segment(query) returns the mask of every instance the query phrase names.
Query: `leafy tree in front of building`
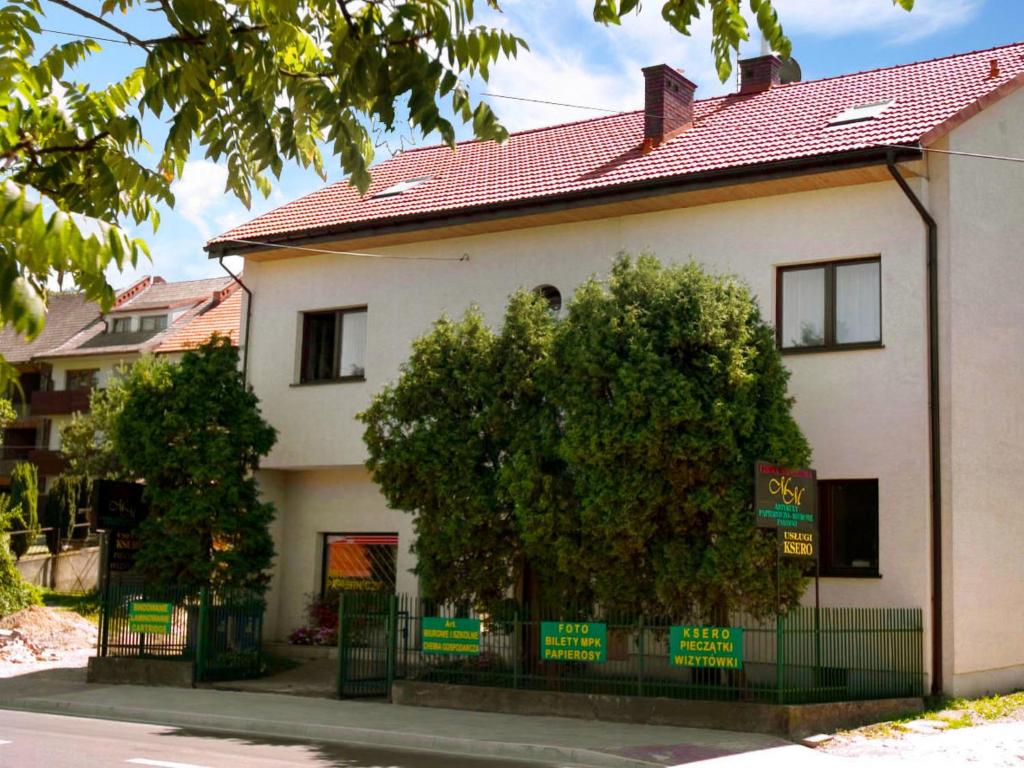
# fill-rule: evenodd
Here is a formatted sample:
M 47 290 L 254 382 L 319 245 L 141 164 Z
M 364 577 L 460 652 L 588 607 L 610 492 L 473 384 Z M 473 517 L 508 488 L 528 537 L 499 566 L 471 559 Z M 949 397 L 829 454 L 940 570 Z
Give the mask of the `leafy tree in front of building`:
M 37 588 L 25 581 L 15 565 L 11 550 L 11 529 L 20 525 L 20 509 L 13 507 L 9 494 L 0 494 L 0 617 L 32 605 L 41 604 L 41 593 Z M 0 445 L 2 445 L 3 428 L 16 418 L 16 412 L 9 399 L 0 397 Z
M 694 264 L 664 268 L 652 256 L 619 260 L 606 284 L 595 279 L 579 287 L 565 319 L 557 322 L 538 299 L 522 293 L 511 298 L 501 331 L 492 332 L 475 309 L 459 322 L 444 318 L 417 342 L 397 381 L 385 388 L 363 415 L 370 470 L 391 506 L 415 514 L 417 567 L 424 591 L 436 599 L 471 600 L 488 606 L 534 581 L 545 601 L 593 601 L 609 608 L 684 616 L 718 616 L 734 608 L 765 614 L 798 601 L 804 582 L 798 567 L 784 563 L 776 586 L 775 537 L 753 526 L 753 465 L 758 458 L 798 467 L 810 461 L 809 447 L 792 416 L 786 373 L 772 335 L 748 289 L 735 278 L 710 275 Z
M 10 535 L 10 548 L 15 557 L 19 559 L 26 554 L 39 535 L 41 528 L 38 515 L 38 471 L 34 464 L 27 462 L 18 462 L 12 470 L 10 480 L 10 500 L 13 529 Z
M 216 337 L 194 351 L 187 352 L 179 363 L 152 369 L 148 375 L 129 378 L 124 403 L 112 426 L 113 449 L 128 475 L 143 481 L 150 514 L 140 527 L 141 547 L 135 563 L 149 585 L 159 588 L 195 588 L 203 586 L 265 588 L 274 551 L 269 527 L 274 515 L 274 506 L 261 501 L 253 473 L 276 440 L 276 431 L 261 417 L 256 396 L 244 386 L 238 367 L 238 353 L 227 338 Z
M 85 477 L 72 474 L 62 474 L 51 483 L 46 499 L 43 514 L 43 519 L 46 528 L 50 529 L 47 535 L 47 546 L 52 554 L 57 554 L 64 543 L 76 538 L 84 538 L 86 529 L 76 527 L 79 509 L 89 504 L 89 484 Z

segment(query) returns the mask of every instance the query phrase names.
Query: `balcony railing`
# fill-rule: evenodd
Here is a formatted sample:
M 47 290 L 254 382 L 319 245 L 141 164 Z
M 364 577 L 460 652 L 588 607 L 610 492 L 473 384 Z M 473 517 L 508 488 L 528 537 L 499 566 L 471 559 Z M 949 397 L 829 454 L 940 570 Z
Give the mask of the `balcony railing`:
M 87 412 L 90 407 L 91 390 L 83 389 L 71 390 L 37 391 L 31 394 L 31 406 L 32 414 L 37 416 L 67 414 L 75 412 Z
M 19 462 L 29 462 L 36 465 L 38 472 L 43 475 L 54 475 L 62 473 L 67 468 L 67 461 L 59 451 L 33 446 L 3 446 L 0 450 L 0 475 L 9 475 L 15 465 Z

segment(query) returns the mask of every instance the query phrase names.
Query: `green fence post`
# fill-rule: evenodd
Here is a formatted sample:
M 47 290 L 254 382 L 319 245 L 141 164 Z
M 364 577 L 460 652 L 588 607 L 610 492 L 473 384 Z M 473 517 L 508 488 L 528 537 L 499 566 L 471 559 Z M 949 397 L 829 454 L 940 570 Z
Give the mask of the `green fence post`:
M 338 620 L 338 666 L 337 693 L 339 698 L 344 698 L 344 686 L 347 669 L 347 639 L 345 605 L 345 594 L 341 593 L 339 597 Z
M 642 697 L 644 693 L 643 678 L 644 680 L 644 655 L 645 653 L 644 640 L 645 623 L 643 613 L 639 616 L 637 629 L 638 633 L 637 639 L 638 653 L 637 695 Z
M 388 607 L 387 625 L 386 672 L 386 693 L 388 701 L 392 701 L 392 689 L 395 676 L 395 668 L 397 648 L 397 595 L 393 594 L 389 596 Z
M 518 605 L 514 611 L 513 622 L 513 688 L 517 690 L 520 686 L 521 666 L 522 661 L 521 658 L 522 633 Z
M 783 648 L 784 642 L 784 620 L 781 613 L 777 613 L 776 618 L 776 696 L 778 705 L 784 703 L 784 652 Z
M 196 652 L 195 673 L 198 681 L 205 681 L 207 674 L 209 643 L 209 590 L 207 586 L 200 589 L 200 599 L 196 645 Z

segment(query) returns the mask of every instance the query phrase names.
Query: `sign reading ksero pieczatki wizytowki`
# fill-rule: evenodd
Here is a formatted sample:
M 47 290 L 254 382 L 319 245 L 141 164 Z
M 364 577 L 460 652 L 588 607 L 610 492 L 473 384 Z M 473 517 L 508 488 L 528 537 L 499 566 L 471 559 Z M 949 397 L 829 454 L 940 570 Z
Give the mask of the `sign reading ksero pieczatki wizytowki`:
M 800 531 L 813 532 L 816 526 L 817 508 L 817 488 L 815 471 L 810 469 L 790 469 L 764 462 L 757 462 L 755 466 L 755 507 L 757 527 L 787 529 Z
M 606 662 L 607 642 L 607 628 L 605 623 L 558 621 L 541 621 L 540 644 L 541 660 L 546 661 L 602 663 Z
M 479 655 L 481 623 L 479 619 L 431 617 L 421 617 L 422 649 L 424 654 L 465 655 Z
M 683 625 L 670 627 L 669 640 L 669 662 L 672 667 L 712 668 L 727 669 L 741 669 L 743 665 L 743 627 L 724 627 Z

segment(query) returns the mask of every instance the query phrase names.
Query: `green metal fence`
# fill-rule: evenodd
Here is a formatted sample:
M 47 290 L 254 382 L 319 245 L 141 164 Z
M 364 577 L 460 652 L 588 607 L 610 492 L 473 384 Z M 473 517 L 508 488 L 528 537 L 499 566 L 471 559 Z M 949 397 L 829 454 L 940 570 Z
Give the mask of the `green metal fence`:
M 923 695 L 922 613 L 920 609 L 800 608 L 786 615 L 764 621 L 742 614 L 730 615 L 728 625 L 743 629 L 742 664 L 734 669 L 673 666 L 668 652 L 671 625 L 711 623 L 698 620 L 683 621 L 580 609 L 529 608 L 510 604 L 501 616 L 480 614 L 464 606 L 440 605 L 405 595 L 345 594 L 340 603 L 338 692 L 340 696 L 388 696 L 393 679 L 538 690 L 708 700 L 729 700 L 771 703 L 803 703 Z M 547 622 L 599 622 L 605 625 L 604 660 L 599 663 L 542 660 L 542 623 Z M 479 653 L 451 654 L 423 652 L 423 617 L 478 619 L 480 624 Z
M 194 661 L 197 682 L 258 676 L 262 667 L 262 625 L 265 603 L 258 593 L 247 591 L 183 590 L 153 590 L 137 584 L 111 584 L 102 590 L 97 655 Z M 131 624 L 132 606 L 136 603 L 165 604 L 170 606 L 166 632 L 140 632 Z

